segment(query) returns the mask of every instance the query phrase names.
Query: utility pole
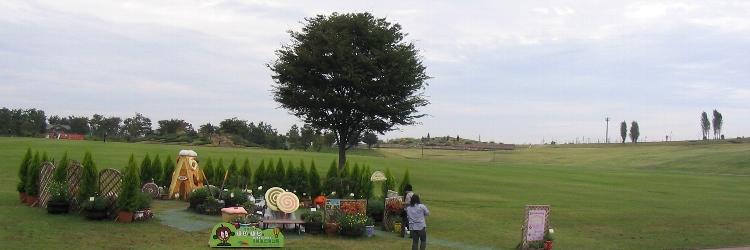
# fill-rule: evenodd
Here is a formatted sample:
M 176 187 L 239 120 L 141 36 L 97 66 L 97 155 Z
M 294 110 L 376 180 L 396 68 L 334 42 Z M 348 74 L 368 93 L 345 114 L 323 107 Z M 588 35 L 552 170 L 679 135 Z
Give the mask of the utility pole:
M 608 136 L 608 123 L 610 120 L 610 118 L 608 117 L 606 117 L 605 120 L 607 124 L 606 131 L 606 135 L 605 139 L 606 143 L 609 143 Z

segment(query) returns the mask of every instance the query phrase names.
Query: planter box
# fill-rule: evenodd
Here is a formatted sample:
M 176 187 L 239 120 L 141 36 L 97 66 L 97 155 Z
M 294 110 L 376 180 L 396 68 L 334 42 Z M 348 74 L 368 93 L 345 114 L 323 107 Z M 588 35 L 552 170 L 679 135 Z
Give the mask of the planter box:
M 222 221 L 227 222 L 231 221 L 230 220 L 232 215 L 239 215 L 243 217 L 243 218 L 247 215 L 247 211 L 242 207 L 227 207 L 229 208 L 225 208 L 221 209 L 222 215 Z

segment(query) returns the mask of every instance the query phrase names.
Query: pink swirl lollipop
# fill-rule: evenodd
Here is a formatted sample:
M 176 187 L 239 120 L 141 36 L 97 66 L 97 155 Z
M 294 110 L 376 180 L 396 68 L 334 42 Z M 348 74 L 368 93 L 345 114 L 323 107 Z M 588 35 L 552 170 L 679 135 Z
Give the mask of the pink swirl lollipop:
M 276 204 L 279 209 L 283 212 L 288 213 L 292 213 L 298 209 L 299 207 L 299 200 L 297 196 L 293 193 L 291 192 L 285 192 L 278 195 Z

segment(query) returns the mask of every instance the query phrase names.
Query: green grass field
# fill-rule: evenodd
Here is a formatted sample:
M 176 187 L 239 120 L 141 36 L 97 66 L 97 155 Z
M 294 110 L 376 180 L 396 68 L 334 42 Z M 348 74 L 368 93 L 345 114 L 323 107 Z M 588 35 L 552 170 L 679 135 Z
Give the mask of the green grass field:
M 415 190 L 433 214 L 427 220 L 430 249 L 513 249 L 520 240 L 524 206 L 528 204 L 551 204 L 550 224 L 555 230 L 555 249 L 687 249 L 750 245 L 750 150 L 750 142 L 737 143 L 671 142 L 653 143 L 596 145 L 520 146 L 515 150 L 490 152 L 426 150 L 423 157 L 420 149 L 357 150 L 348 154 L 349 161 L 370 164 L 373 170 L 384 170 L 388 165 L 399 181 L 407 167 Z M 126 224 L 111 222 L 90 222 L 78 215 L 53 216 L 38 208 L 29 208 L 19 202 L 15 188 L 17 168 L 28 145 L 34 150 L 46 150 L 50 156 L 59 159 L 66 149 L 73 159 L 81 160 L 87 148 L 91 150 L 98 168 L 124 168 L 130 154 L 134 153 L 140 162 L 145 153 L 177 156 L 181 145 L 110 143 L 83 141 L 61 141 L 26 138 L 0 138 L 0 169 L 6 174 L 0 175 L 0 235 L 4 248 L 73 248 L 140 249 L 144 248 L 197 249 L 205 248 L 209 232 L 185 232 L 162 225 L 156 220 Z M 328 153 L 201 147 L 192 147 L 202 160 L 210 155 L 215 160 L 222 155 L 227 165 L 234 155 L 241 161 L 249 155 L 253 170 L 262 159 L 283 159 L 285 165 L 290 159 L 296 166 L 302 158 L 308 167 L 313 159 L 322 177 L 336 154 Z M 411 241 L 379 237 L 358 239 L 330 238 L 323 236 L 307 236 L 301 239 L 287 239 L 286 249 L 408 249 Z M 176 203 L 156 203 L 154 210 L 158 211 Z

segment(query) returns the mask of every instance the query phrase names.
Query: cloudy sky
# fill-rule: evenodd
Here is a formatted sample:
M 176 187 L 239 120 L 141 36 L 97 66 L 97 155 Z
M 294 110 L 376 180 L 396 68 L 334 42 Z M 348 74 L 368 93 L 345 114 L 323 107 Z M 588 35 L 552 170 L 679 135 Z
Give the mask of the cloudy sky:
M 700 139 L 700 112 L 718 110 L 724 117 L 723 133 L 728 137 L 750 136 L 750 1 L 528 1 L 154 1 L 0 0 L 0 106 L 11 108 L 38 108 L 48 115 L 105 116 L 133 117 L 136 111 L 155 121 L 179 117 L 196 127 L 234 117 L 252 122 L 264 121 L 283 133 L 300 120 L 279 107 L 271 98 L 271 71 L 264 65 L 275 59 L 274 51 L 291 40 L 286 30 L 301 30 L 303 18 L 323 14 L 367 11 L 403 26 L 407 41 L 415 43 L 431 78 L 425 93 L 432 104 L 419 110 L 431 116 L 420 119 L 421 124 L 386 133 L 381 139 L 446 135 L 508 143 L 539 143 L 543 141 L 605 141 L 608 116 L 610 140 L 619 137 L 619 122 L 638 121 L 642 140 L 659 141 L 671 134 L 674 140 Z

